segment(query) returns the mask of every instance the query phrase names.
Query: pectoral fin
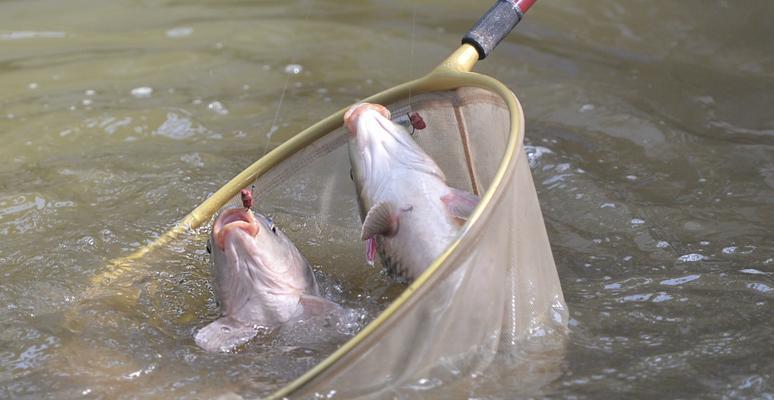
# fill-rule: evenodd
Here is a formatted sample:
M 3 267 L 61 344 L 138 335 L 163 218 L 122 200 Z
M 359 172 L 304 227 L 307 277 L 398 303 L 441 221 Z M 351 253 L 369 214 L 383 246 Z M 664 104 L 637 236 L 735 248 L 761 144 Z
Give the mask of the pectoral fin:
M 372 238 L 377 235 L 392 236 L 397 233 L 399 220 L 394 208 L 390 203 L 384 202 L 380 202 L 371 208 L 368 212 L 364 220 L 361 235 L 361 240 L 367 240 Z
M 466 221 L 480 200 L 479 197 L 466 191 L 453 188 L 449 188 L 450 192 L 440 198 L 446 206 L 447 210 L 452 217 Z
M 226 352 L 241 344 L 245 343 L 254 337 L 258 332 L 254 327 L 243 324 L 229 317 L 222 317 L 199 330 L 194 337 L 196 344 L 205 350 L 211 352 Z
M 303 309 L 303 315 L 319 315 L 337 312 L 342 308 L 339 305 L 322 297 L 310 295 L 302 295 L 300 299 L 300 303 Z

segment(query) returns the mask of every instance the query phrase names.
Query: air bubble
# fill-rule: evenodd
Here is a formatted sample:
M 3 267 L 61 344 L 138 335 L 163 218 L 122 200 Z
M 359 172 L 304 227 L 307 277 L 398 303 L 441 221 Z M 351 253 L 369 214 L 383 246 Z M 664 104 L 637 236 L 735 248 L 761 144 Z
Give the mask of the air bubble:
M 284 71 L 288 74 L 295 75 L 299 74 L 303 71 L 303 67 L 299 64 L 290 64 L 285 67 Z
M 218 101 L 215 101 L 208 104 L 207 108 L 217 114 L 222 115 L 226 115 L 230 112 L 226 109 L 224 105 Z

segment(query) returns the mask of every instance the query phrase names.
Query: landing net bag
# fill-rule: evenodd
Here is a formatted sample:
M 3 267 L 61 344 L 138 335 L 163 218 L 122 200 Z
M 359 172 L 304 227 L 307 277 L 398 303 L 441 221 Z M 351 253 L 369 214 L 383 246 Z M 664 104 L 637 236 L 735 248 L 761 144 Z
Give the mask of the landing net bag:
M 425 129 L 415 131 L 413 137 L 444 171 L 449 186 L 467 190 L 482 197 L 482 202 L 463 228 L 457 240 L 374 321 L 327 359 L 275 395 L 302 398 L 334 394 L 339 398 L 374 398 L 391 397 L 413 390 L 430 380 L 439 384 L 483 370 L 497 353 L 513 353 L 528 342 L 549 342 L 563 336 L 566 328 L 567 312 L 529 167 L 523 148 L 523 117 L 516 101 L 516 119 L 500 95 L 480 88 L 465 87 L 452 90 L 423 93 L 387 106 L 395 122 L 407 125 L 409 112 L 418 112 L 427 125 Z M 348 131 L 341 127 L 319 138 L 273 166 L 254 182 L 253 192 L 259 211 L 264 204 L 276 209 L 292 200 L 293 208 L 289 212 L 317 227 L 318 241 L 336 243 L 338 256 L 363 260 L 356 268 L 368 268 L 363 254 L 364 244 L 359 238 L 361 226 L 347 152 Z M 514 134 L 517 145 L 509 152 L 509 141 Z M 240 204 L 235 198 L 226 207 Z

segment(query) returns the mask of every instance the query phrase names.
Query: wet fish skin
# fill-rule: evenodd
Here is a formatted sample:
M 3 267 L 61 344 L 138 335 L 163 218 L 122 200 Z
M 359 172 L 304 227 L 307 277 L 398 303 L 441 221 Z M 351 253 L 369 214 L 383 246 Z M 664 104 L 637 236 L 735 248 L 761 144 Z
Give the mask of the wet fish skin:
M 372 262 L 377 251 L 385 265 L 393 274 L 411 280 L 418 278 L 458 235 L 460 228 L 479 201 L 476 195 L 447 186 L 444 174 L 432 158 L 414 141 L 403 127 L 390 121 L 390 112 L 379 104 L 360 103 L 350 108 L 344 116 L 345 124 L 351 135 L 348 146 L 352 178 L 355 184 L 363 225 L 361 239 L 366 241 L 367 261 Z
M 214 223 L 208 246 L 211 256 L 211 269 L 216 297 L 221 311 L 221 317 L 198 331 L 194 337 L 196 344 L 208 351 L 227 351 L 252 339 L 258 332 L 258 327 L 275 327 L 308 314 L 317 314 L 334 310 L 338 305 L 321 297 L 311 266 L 285 234 L 268 218 L 247 208 L 231 208 L 220 214 Z

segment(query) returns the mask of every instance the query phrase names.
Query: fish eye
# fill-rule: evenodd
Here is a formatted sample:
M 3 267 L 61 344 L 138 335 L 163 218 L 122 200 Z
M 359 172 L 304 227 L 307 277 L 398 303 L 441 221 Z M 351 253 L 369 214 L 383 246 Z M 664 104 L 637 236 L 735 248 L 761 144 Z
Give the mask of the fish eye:
M 211 254 L 212 253 L 211 249 L 211 245 L 210 240 L 207 240 L 206 245 L 206 249 L 207 253 Z
M 276 234 L 277 233 L 277 229 L 275 224 L 274 224 L 272 219 L 268 216 L 266 216 L 267 223 L 268 223 L 272 232 Z

